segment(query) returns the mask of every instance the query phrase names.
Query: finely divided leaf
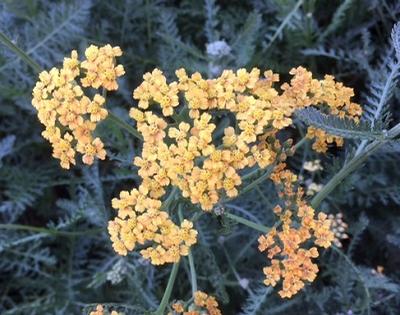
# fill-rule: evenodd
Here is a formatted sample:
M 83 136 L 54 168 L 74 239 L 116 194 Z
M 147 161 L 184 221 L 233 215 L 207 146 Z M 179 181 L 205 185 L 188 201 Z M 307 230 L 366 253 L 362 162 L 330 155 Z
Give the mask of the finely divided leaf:
M 369 123 L 363 122 L 357 123 L 350 119 L 346 118 L 340 118 L 336 116 L 328 115 L 321 112 L 314 108 L 308 108 L 296 111 L 296 116 L 302 121 L 307 124 L 324 130 L 329 134 L 345 138 L 354 139 L 366 139 L 370 140 L 377 139 L 381 139 L 384 137 L 384 133 L 381 130 L 373 129 Z

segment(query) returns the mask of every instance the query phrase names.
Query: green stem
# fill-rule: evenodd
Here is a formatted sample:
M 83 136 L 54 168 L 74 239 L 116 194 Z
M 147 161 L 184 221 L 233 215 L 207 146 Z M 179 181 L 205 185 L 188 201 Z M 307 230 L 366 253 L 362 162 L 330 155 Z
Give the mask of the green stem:
M 143 138 L 141 134 L 133 127 L 121 119 L 110 111 L 108 111 L 108 115 L 107 118 L 118 126 L 124 129 L 138 139 L 142 141 L 143 141 Z
M 0 230 L 2 229 L 15 230 L 25 230 L 34 232 L 43 233 L 56 236 L 63 236 L 72 237 L 92 234 L 96 234 L 100 233 L 104 231 L 104 229 L 96 229 L 81 231 L 71 231 L 73 232 L 65 231 L 60 231 L 58 230 L 39 227 L 25 225 L 15 224 L 0 224 Z
M 388 131 L 388 137 L 383 140 L 379 139 L 374 141 L 367 146 L 366 146 L 364 150 L 358 154 L 355 155 L 349 162 L 345 164 L 339 172 L 331 178 L 327 184 L 315 195 L 311 202 L 311 206 L 316 209 L 324 199 L 344 180 L 347 176 L 358 168 L 366 159 L 383 145 L 387 142 L 386 141 L 394 138 L 400 134 L 400 123 Z
M 177 274 L 179 267 L 179 262 L 180 264 L 179 260 L 177 263 L 174 263 L 172 268 L 168 282 L 163 296 L 160 304 L 154 315 L 163 315 L 166 307 L 170 299 L 171 294 L 173 289 Z
M 305 135 L 301 140 L 296 143 L 293 148 L 294 150 L 295 151 L 305 144 L 308 140 L 308 139 Z
M 0 31 L 0 41 L 12 51 L 16 54 L 26 63 L 30 66 L 31 66 L 33 70 L 37 73 L 41 72 L 42 70 L 41 66 L 38 64 L 28 55 L 21 49 L 14 44 L 5 34 Z
M 197 284 L 197 278 L 193 255 L 191 250 L 189 249 L 188 257 L 190 273 L 191 279 L 192 291 L 192 295 L 194 298 L 195 293 L 198 289 Z M 181 222 L 183 221 L 182 206 L 183 208 L 182 203 L 179 203 L 178 208 L 178 215 Z
M 276 163 L 276 162 L 271 165 L 268 168 L 265 172 L 264 174 L 263 174 L 255 180 L 244 187 L 240 190 L 239 195 L 243 194 L 251 190 L 255 187 L 260 184 L 269 177 L 274 170 Z M 255 173 L 254 171 L 247 175 L 249 175 Z M 245 176 L 243 176 L 243 179 L 245 179 Z M 256 170 L 259 171 L 259 169 Z
M 191 250 L 189 250 L 188 258 L 190 270 L 191 279 L 192 289 L 192 296 L 194 297 L 196 291 L 198 291 L 197 282 L 197 278 L 193 255 Z
M 161 208 L 162 210 L 167 211 L 168 211 L 170 206 L 174 199 L 178 191 L 178 188 L 175 186 L 174 185 L 171 191 L 166 200 L 162 203 Z
M 259 231 L 263 233 L 269 233 L 267 232 L 271 229 L 263 225 L 255 223 L 249 220 L 243 218 L 234 214 L 228 212 L 224 214 L 226 215 L 225 216 L 239 223 L 247 226 L 255 230 Z

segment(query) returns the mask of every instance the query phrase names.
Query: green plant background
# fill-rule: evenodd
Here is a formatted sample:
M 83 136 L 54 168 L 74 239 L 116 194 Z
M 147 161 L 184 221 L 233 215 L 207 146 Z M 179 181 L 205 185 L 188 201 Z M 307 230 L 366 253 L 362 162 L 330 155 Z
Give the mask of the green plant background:
M 51 156 L 51 147 L 40 135 L 42 129 L 31 103 L 31 92 L 37 78 L 34 68 L 22 60 L 4 42 L 6 37 L 42 68 L 50 68 L 61 63 L 64 56 L 74 49 L 82 53 L 88 45 L 118 44 L 124 52 L 121 62 L 127 73 L 120 81 L 120 89 L 108 96 L 108 108 L 119 117 L 126 117 L 130 107 L 135 106 L 131 91 L 140 83 L 144 73 L 158 66 L 171 79 L 176 68 L 183 67 L 190 72 L 198 71 L 207 76 L 226 68 L 256 67 L 274 70 L 287 80 L 290 68 L 301 65 L 311 70 L 318 79 L 329 73 L 355 90 L 355 100 L 363 105 L 365 129 L 311 111 L 299 113 L 295 121 L 296 128 L 287 129 L 282 136 L 300 140 L 308 123 L 349 137 L 343 149 L 332 148 L 322 157 L 311 150 L 311 143 L 305 143 L 289 161 L 290 167 L 306 179 L 325 184 L 372 139 L 379 137 L 400 120 L 398 79 L 399 73 L 400 31 L 395 29 L 391 40 L 392 27 L 400 18 L 400 2 L 395 0 L 285 0 L 213 1 L 124 0 L 106 1 L 1 0 L 0 5 L 0 33 L 3 38 L 0 48 L 0 314 L 87 314 L 98 302 L 128 314 L 144 314 L 157 309 L 165 289 L 172 266 L 153 267 L 134 252 L 125 257 L 115 255 L 106 231 L 107 221 L 115 216 L 110 200 L 121 190 L 134 187 L 139 182 L 132 158 L 140 153 L 140 143 L 131 135 L 108 120 L 101 124 L 98 133 L 107 145 L 108 160 L 87 167 L 80 164 L 66 172 Z M 318 260 L 320 271 L 318 279 L 290 300 L 282 300 L 273 288 L 264 286 L 262 269 L 267 259 L 256 249 L 259 232 L 235 223 L 226 216 L 204 215 L 196 224 L 200 240 L 193 250 L 199 289 L 216 296 L 225 314 L 400 314 L 400 169 L 398 165 L 400 150 L 398 139 L 384 143 L 325 197 L 314 204 L 327 213 L 343 212 L 345 221 L 349 224 L 350 239 L 343 242 L 343 249 L 327 249 Z M 272 183 L 264 181 L 225 206 L 226 211 L 270 227 L 276 222 L 271 210 L 278 201 Z M 190 299 L 191 291 L 188 260 L 183 258 L 172 294 L 173 299 Z M 212 59 L 206 52 L 206 44 L 224 39 L 231 48 L 230 55 Z M 303 162 L 321 158 L 324 170 L 312 176 L 302 169 Z M 185 206 L 184 213 L 193 214 L 191 206 Z M 383 275 L 377 272 L 377 266 L 384 267 Z

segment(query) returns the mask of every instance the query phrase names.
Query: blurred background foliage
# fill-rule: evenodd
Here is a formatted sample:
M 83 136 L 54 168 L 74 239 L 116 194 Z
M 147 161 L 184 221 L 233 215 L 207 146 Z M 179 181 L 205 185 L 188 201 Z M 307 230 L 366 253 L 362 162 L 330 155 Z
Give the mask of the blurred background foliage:
M 366 113 L 364 119 L 372 119 L 387 129 L 400 120 L 398 79 L 399 65 L 390 41 L 391 28 L 400 18 L 400 2 L 395 0 L 226 0 L 222 1 L 116 0 L 112 1 L 94 0 L 1 0 L 0 5 L 0 30 L 42 67 L 47 69 L 62 62 L 63 57 L 76 48 L 81 54 L 88 45 L 118 44 L 124 52 L 121 62 L 126 70 L 118 91 L 109 95 L 107 107 L 120 117 L 127 117 L 127 110 L 136 104 L 130 96 L 145 72 L 159 67 L 172 79 L 176 68 L 183 67 L 190 72 L 198 71 L 210 78 L 224 69 L 251 68 L 272 69 L 287 80 L 290 68 L 300 65 L 307 66 L 318 79 L 329 73 L 355 90 L 355 100 L 363 105 Z M 37 78 L 34 71 L 5 46 L 0 45 L 0 314 L 85 314 L 99 302 L 129 314 L 143 314 L 156 308 L 163 294 L 171 266 L 153 267 L 134 253 L 122 258 L 112 250 L 106 229 L 107 221 L 115 215 L 110 202 L 121 189 L 134 187 L 139 182 L 131 159 L 140 152 L 140 143 L 108 121 L 103 122 L 99 131 L 107 146 L 108 159 L 91 167 L 79 165 L 66 172 L 51 156 L 51 147 L 40 135 L 42 128 L 31 105 L 31 91 Z M 349 239 L 344 241 L 342 249 L 325 251 L 318 261 L 320 272 L 317 280 L 291 300 L 281 300 L 274 290 L 263 285 L 262 267 L 268 262 L 257 249 L 258 232 L 232 223 L 226 217 L 213 215 L 203 216 L 196 225 L 200 240 L 193 250 L 200 289 L 216 296 L 226 314 L 399 314 L 400 304 L 400 193 L 399 142 L 392 141 L 369 159 L 322 203 L 320 209 L 328 213 L 342 212 L 349 227 Z M 356 141 L 347 141 L 343 149 L 331 148 L 328 154 L 321 157 L 312 151 L 309 142 L 290 159 L 290 166 L 304 177 L 304 182 L 326 183 L 355 151 Z M 266 182 L 224 207 L 228 210 L 270 227 L 275 220 L 271 210 L 278 200 L 271 183 Z M 172 297 L 188 299 L 191 293 L 187 260 L 184 258 Z M 207 44 L 224 40 L 229 51 L 221 57 L 207 53 Z M 302 170 L 303 162 L 321 158 L 324 169 L 314 174 Z M 285 132 L 297 141 L 304 134 L 305 126 L 296 120 L 297 128 Z

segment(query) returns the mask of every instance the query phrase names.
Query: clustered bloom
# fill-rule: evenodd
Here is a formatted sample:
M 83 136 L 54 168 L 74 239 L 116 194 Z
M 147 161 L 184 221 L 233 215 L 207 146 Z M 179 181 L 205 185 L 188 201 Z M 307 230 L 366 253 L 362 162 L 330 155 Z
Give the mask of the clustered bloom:
M 153 244 L 140 252 L 143 256 L 150 259 L 153 264 L 160 264 L 177 261 L 180 255 L 186 255 L 189 246 L 195 243 L 195 233 L 190 222 L 186 221 L 186 227 L 175 225 L 162 207 L 161 199 L 165 195 L 168 186 L 178 187 L 185 198 L 198 205 L 205 211 L 211 211 L 219 202 L 238 196 L 238 189 L 242 182 L 239 172 L 245 168 L 257 166 L 263 169 L 285 159 L 281 144 L 277 139 L 277 133 L 292 124 L 292 114 L 298 109 L 313 105 L 333 107 L 331 111 L 339 115 L 349 112 L 358 104 L 349 103 L 345 97 L 352 94 L 340 84 L 329 85 L 332 80 L 328 77 L 321 81 L 314 79 L 306 69 L 299 67 L 290 72 L 293 76 L 289 83 L 284 83 L 278 88 L 273 87 L 279 80 L 279 76 L 271 71 L 265 71 L 262 77 L 259 69 L 255 68 L 249 72 L 242 68 L 236 71 L 226 70 L 216 79 L 205 79 L 197 72 L 189 76 L 183 68 L 176 71 L 177 80 L 169 83 L 161 71 L 157 69 L 143 76 L 144 81 L 133 91 L 133 98 L 138 101 L 138 108 L 130 109 L 130 115 L 137 123 L 137 128 L 144 138 L 142 155 L 135 157 L 134 163 L 138 168 L 138 173 L 142 180 L 140 188 L 122 192 L 119 199 L 113 200 L 113 207 L 118 209 L 118 216 L 108 224 L 114 249 L 124 256 L 138 244 Z M 219 121 L 218 110 L 235 117 L 232 125 L 224 128 L 216 135 L 217 126 Z M 184 106 L 176 113 L 180 98 L 184 100 Z M 160 105 L 161 113 L 150 108 L 154 105 Z
M 118 212 L 116 218 L 109 222 L 108 228 L 115 251 L 122 256 L 141 244 L 141 255 L 155 265 L 177 262 L 181 256 L 188 255 L 190 247 L 197 242 L 197 232 L 190 221 L 184 219 L 178 226 L 171 218 L 162 200 L 169 186 L 180 190 L 183 196 L 206 211 L 210 211 L 221 202 L 237 196 L 242 183 L 240 171 L 256 166 L 262 169 L 271 166 L 275 168 L 271 178 L 281 190 L 280 195 L 284 201 L 284 207 L 278 206 L 273 209 L 282 223 L 259 238 L 259 250 L 266 251 L 272 265 L 264 268 L 265 284 L 275 286 L 282 278 L 282 288 L 279 292 L 282 297 L 290 297 L 304 287 L 304 281 L 313 281 L 319 268 L 311 261 L 319 255 L 316 246 L 306 249 L 305 242 L 311 242 L 320 247 L 329 247 L 335 238 L 330 228 L 331 222 L 324 213 L 317 214 L 303 199 L 304 192 L 301 187 L 295 185 L 298 177 L 285 168 L 284 160 L 289 151 L 285 151 L 277 138 L 278 132 L 292 124 L 292 117 L 295 111 L 310 106 L 319 106 L 322 111 L 342 118 L 347 117 L 358 123 L 362 108 L 351 100 L 354 92 L 328 75 L 322 80 L 312 79 L 312 73 L 301 67 L 291 69 L 291 80 L 278 86 L 279 76 L 269 70 L 261 74 L 259 69 L 224 70 L 218 78 L 205 79 L 197 72 L 189 76 L 183 68 L 176 71 L 177 80 L 169 83 L 161 70 L 155 69 L 143 76 L 143 82 L 133 91 L 133 98 L 138 101 L 138 108 L 130 109 L 130 117 L 134 119 L 144 140 L 142 154 L 133 161 L 142 180 L 138 188 L 120 192 L 119 198 L 112 199 L 112 205 Z M 54 157 L 58 158 L 62 167 L 67 169 L 75 162 L 76 152 L 82 153 L 82 162 L 91 165 L 95 158 L 105 159 L 106 153 L 102 140 L 94 136 L 95 126 L 109 115 L 104 106 L 105 98 L 97 93 L 91 99 L 85 94 L 83 88 L 118 90 L 117 78 L 124 74 L 123 65 L 116 65 L 116 58 L 122 55 L 120 47 L 90 45 L 85 52 L 86 59 L 80 63 L 76 50 L 72 51 L 70 58 L 64 58 L 63 67 L 41 72 L 33 92 L 32 104 L 37 109 L 39 121 L 46 127 L 42 134 L 52 145 Z M 312 147 L 319 152 L 325 152 L 331 142 L 341 146 L 344 139 L 309 126 L 306 137 L 316 139 Z M 215 299 L 198 290 L 194 297 L 194 305 L 212 315 L 221 314 Z M 210 56 L 228 52 L 223 42 L 216 42 L 208 46 Z M 176 304 L 174 308 L 176 314 L 204 314 L 196 310 L 185 312 L 183 306 Z M 319 164 L 304 166 L 311 172 L 322 169 Z M 90 315 L 102 315 L 104 308 L 100 305 Z M 149 109 L 154 105 L 160 105 L 161 113 Z M 221 129 L 223 119 L 229 124 Z M 185 101 L 179 112 L 180 99 Z M 224 119 L 218 112 L 226 114 Z M 314 192 L 321 187 L 313 187 Z
M 112 201 L 113 208 L 118 209 L 118 216 L 114 221 L 110 221 L 108 228 L 115 251 L 121 255 L 127 255 L 128 251 L 133 250 L 137 243 L 143 245 L 148 242 L 153 242 L 153 245 L 139 251 L 143 257 L 150 260 L 152 264 L 157 265 L 179 261 L 180 256 L 188 256 L 190 246 L 196 243 L 197 233 L 193 228 L 193 223 L 187 220 L 183 220 L 180 226 L 177 226 L 170 218 L 167 212 L 161 210 L 161 201 L 152 198 L 148 196 L 148 192 L 143 183 L 138 190 L 134 189 L 130 191 L 121 191 L 119 199 L 115 197 Z
M 340 212 L 336 214 L 329 214 L 328 218 L 330 219 L 332 223 L 331 225 L 331 229 L 334 234 L 334 238 L 333 242 L 337 247 L 341 248 L 343 246 L 342 245 L 341 241 L 349 238 L 348 234 L 346 233 L 348 228 L 348 224 L 343 220 L 343 213 Z
M 334 235 L 330 228 L 331 223 L 326 214 L 321 212 L 315 217 L 315 213 L 314 209 L 307 205 L 303 198 L 304 193 L 301 187 L 295 185 L 297 181 L 297 176 L 290 171 L 285 169 L 285 164 L 279 164 L 274 171 L 271 178 L 278 187 L 280 191 L 279 195 L 284 201 L 284 206 L 277 205 L 274 209 L 275 214 L 280 218 L 281 225 L 273 228 L 265 235 L 260 236 L 259 241 L 259 251 L 266 252 L 271 264 L 263 269 L 266 278 L 264 284 L 275 286 L 282 278 L 282 288 L 279 292 L 280 296 L 289 298 L 295 294 L 304 287 L 304 281 L 312 282 L 315 278 L 318 271 L 318 266 L 311 260 L 319 256 L 317 247 L 313 246 L 307 249 L 306 244 L 311 242 L 320 247 L 329 248 L 334 239 Z
M 90 312 L 89 315 L 104 315 L 108 314 L 113 315 L 119 315 L 119 313 L 115 311 L 111 311 L 111 313 L 104 313 L 104 308 L 101 304 L 97 305 L 96 310 Z
M 39 80 L 34 87 L 32 104 L 38 110 L 38 118 L 45 128 L 42 134 L 53 146 L 53 156 L 59 160 L 62 167 L 68 169 L 76 163 L 75 157 L 76 151 L 82 154 L 82 161 L 86 164 L 91 165 L 96 157 L 100 159 L 105 159 L 106 153 L 103 143 L 100 138 L 92 136 L 97 123 L 105 119 L 109 112 L 104 108 L 105 98 L 96 93 L 92 99 L 86 96 L 82 88 L 91 86 L 97 88 L 103 87 L 107 90 L 113 90 L 117 88 L 116 78 L 124 73 L 122 65 L 114 66 L 116 56 L 123 54 L 118 46 L 113 48 L 109 45 L 99 48 L 92 45 L 85 52 L 87 60 L 80 62 L 76 50 L 72 51 L 70 58 L 65 58 L 61 69 L 53 68 L 49 71 L 44 71 L 39 74 Z M 78 79 L 82 74 L 85 76 L 81 78 L 80 86 Z
M 205 293 L 201 291 L 196 291 L 194 294 L 194 302 L 190 307 L 189 305 L 189 310 L 185 311 L 185 307 L 184 307 L 183 303 L 177 302 L 172 305 L 173 311 L 168 314 L 170 315 L 175 315 L 179 314 L 188 315 L 220 315 L 222 314 L 219 308 L 218 303 L 214 297 L 210 296 Z

